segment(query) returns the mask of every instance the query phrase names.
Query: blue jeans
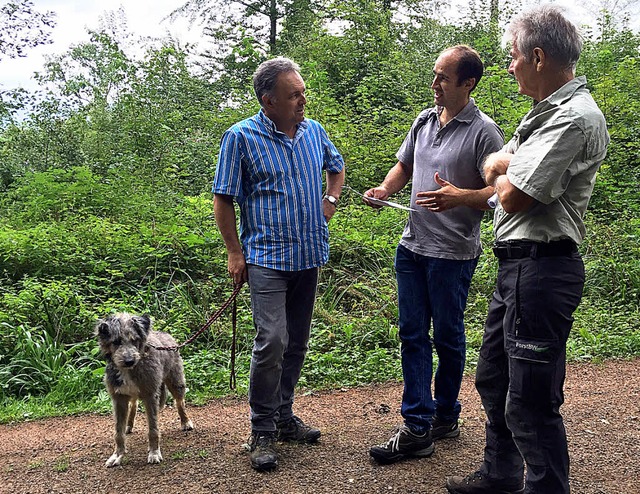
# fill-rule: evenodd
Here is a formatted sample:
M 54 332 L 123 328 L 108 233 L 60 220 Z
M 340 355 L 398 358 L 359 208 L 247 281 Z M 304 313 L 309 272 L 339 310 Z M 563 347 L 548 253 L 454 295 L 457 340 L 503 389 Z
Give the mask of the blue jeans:
M 563 389 L 566 363 L 566 344 L 573 321 L 572 315 L 580 302 L 585 279 L 584 266 L 578 253 L 571 256 L 500 260 L 497 284 L 489 309 L 476 375 L 476 386 L 487 415 L 484 460 L 480 470 L 488 477 L 499 481 L 522 480 L 525 462 L 527 473 L 525 489 L 526 494 L 569 494 L 569 459 L 566 435 L 560 408 L 564 401 Z
M 401 412 L 406 425 L 413 430 L 420 433 L 429 430 L 434 416 L 446 422 L 456 421 L 460 414 L 461 406 L 458 400 L 466 357 L 466 342 L 464 326 L 464 315 L 471 279 L 479 259 L 461 260 L 442 259 L 418 255 L 399 244 L 396 254 L 395 265 L 398 288 L 399 318 L 399 328 L 404 386 Z M 438 356 L 438 364 L 434 382 L 434 393 L 432 397 L 431 387 L 433 368 L 433 346 Z M 433 325 L 433 341 L 430 337 L 430 326 Z
M 248 264 L 248 278 L 250 290 L 253 320 L 256 332 L 250 368 L 249 399 L 250 400 L 252 431 L 275 431 L 277 422 L 286 420 L 292 417 L 293 413 L 294 390 L 299 378 L 308 347 L 308 343 L 319 270 L 315 268 L 301 271 L 280 271 Z

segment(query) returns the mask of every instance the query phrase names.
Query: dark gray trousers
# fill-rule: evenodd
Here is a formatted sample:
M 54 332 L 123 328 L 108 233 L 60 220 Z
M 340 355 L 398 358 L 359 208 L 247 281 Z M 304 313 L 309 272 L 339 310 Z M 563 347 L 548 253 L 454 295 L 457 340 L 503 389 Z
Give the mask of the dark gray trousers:
M 567 256 L 500 260 L 497 283 L 490 306 L 476 374 L 476 386 L 487 414 L 486 443 L 481 471 L 490 478 L 503 481 L 522 479 L 525 462 L 527 469 L 525 492 L 529 494 L 569 494 L 569 460 L 565 427 L 559 410 L 564 401 L 563 388 L 565 376 L 566 344 L 573 321 L 572 315 L 581 300 L 584 283 L 584 265 L 578 253 Z
M 253 265 L 248 265 L 248 276 L 251 298 L 253 321 L 256 332 L 250 369 L 249 397 L 252 431 L 275 431 L 277 422 L 289 419 L 293 414 L 294 390 L 299 378 L 307 350 L 318 277 L 318 268 L 299 271 L 280 271 Z

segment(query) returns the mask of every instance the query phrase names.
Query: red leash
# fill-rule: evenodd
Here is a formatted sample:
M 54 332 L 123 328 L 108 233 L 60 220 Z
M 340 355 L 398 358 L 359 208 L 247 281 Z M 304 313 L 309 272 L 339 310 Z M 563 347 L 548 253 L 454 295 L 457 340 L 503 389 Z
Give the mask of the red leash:
M 212 325 L 232 303 L 233 304 L 232 317 L 232 339 L 231 358 L 230 389 L 235 389 L 236 385 L 235 365 L 236 355 L 237 325 L 237 304 L 236 299 L 238 294 L 242 288 L 242 284 L 238 284 L 234 286 L 233 293 L 224 303 L 207 321 L 199 330 L 186 341 L 179 345 L 161 347 L 150 345 L 149 346 L 157 350 L 164 351 L 177 351 L 181 348 L 192 342 Z

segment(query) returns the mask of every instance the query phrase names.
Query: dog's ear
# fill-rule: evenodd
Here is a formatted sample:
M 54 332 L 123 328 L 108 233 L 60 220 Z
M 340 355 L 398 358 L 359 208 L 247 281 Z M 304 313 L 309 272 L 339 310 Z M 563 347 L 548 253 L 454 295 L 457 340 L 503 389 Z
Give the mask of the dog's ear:
M 107 320 L 101 319 L 97 322 L 95 329 L 95 335 L 103 339 L 108 339 L 110 334 L 110 328 L 109 324 Z
M 151 328 L 151 320 L 148 315 L 144 314 L 145 315 L 134 317 L 134 321 L 141 332 L 146 338 Z

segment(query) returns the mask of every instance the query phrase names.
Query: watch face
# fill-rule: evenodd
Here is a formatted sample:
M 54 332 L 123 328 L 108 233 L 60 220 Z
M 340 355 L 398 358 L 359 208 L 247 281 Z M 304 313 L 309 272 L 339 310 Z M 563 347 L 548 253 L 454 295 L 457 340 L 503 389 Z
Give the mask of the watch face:
M 335 205 L 337 204 L 337 199 L 335 197 L 327 195 L 327 196 L 324 197 L 332 204 Z

